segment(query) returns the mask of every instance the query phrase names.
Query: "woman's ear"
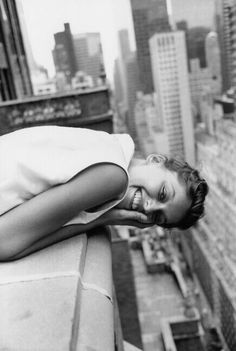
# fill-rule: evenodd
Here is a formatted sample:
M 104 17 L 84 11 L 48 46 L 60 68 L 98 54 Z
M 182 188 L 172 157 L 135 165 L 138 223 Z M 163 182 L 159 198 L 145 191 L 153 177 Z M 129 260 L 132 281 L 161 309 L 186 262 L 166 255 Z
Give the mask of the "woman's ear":
M 147 159 L 147 163 L 160 163 L 164 164 L 166 161 L 166 157 L 164 155 L 160 154 L 151 154 L 147 157 L 146 161 Z

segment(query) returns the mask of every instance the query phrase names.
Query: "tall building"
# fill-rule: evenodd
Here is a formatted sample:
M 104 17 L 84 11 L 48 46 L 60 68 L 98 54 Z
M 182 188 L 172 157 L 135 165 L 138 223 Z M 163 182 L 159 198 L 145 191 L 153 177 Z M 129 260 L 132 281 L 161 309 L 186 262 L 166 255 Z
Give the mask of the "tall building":
M 212 79 L 213 78 L 219 79 L 220 75 L 221 75 L 220 58 L 220 52 L 217 33 L 210 31 L 207 35 L 205 41 L 205 46 L 206 56 L 207 66 L 210 71 Z
M 119 59 L 119 66 L 120 78 L 122 87 L 123 103 L 127 110 L 128 108 L 129 110 L 128 101 L 128 92 L 127 81 L 126 64 L 126 60 L 130 57 L 131 53 L 129 37 L 129 34 L 127 29 L 123 29 L 118 31 L 118 39 Z M 138 72 L 135 73 L 138 74 Z
M 198 58 L 194 58 L 196 59 L 190 59 L 190 65 L 189 80 L 190 88 L 191 100 L 193 109 L 194 119 L 195 124 L 201 121 L 201 117 L 200 108 L 202 95 L 205 90 L 209 88 L 210 90 L 211 86 L 211 76 L 208 68 L 207 67 L 203 68 L 200 67 L 200 62 Z
M 136 52 L 131 52 L 130 47 L 129 35 L 127 29 L 123 29 L 118 32 L 119 56 L 115 63 L 114 79 L 115 87 L 115 92 L 117 105 L 117 109 L 119 116 L 120 120 L 125 120 L 126 128 L 136 142 L 137 144 L 134 110 L 136 99 L 137 92 L 140 90 L 139 77 L 139 72 L 137 60 L 137 56 Z
M 168 146 L 168 140 L 167 135 L 162 131 L 161 124 L 158 118 L 159 117 L 158 112 L 156 101 L 156 93 L 144 95 L 141 91 L 137 95 L 134 113 L 135 113 L 135 120 L 137 132 L 138 139 L 138 143 L 141 154 L 145 157 L 152 153 L 157 153 L 168 154 L 169 151 Z
M 188 59 L 199 58 L 200 62 L 200 67 L 205 69 L 206 65 L 206 58 L 205 45 L 205 41 L 206 37 L 209 32 L 209 28 L 203 27 L 192 27 L 194 28 L 189 28 L 187 32 L 187 45 Z
M 32 95 L 32 88 L 28 64 L 25 51 L 17 6 L 17 2 L 14 0 L 6 0 L 0 2 L 0 101 L 15 99 L 20 99 Z
M 212 82 L 212 86 L 214 82 L 214 88 L 215 88 L 214 92 L 217 94 L 220 94 L 222 89 L 221 65 L 220 58 L 220 52 L 217 33 L 213 32 L 209 32 L 206 37 L 205 42 L 205 46 L 206 58 L 207 66 L 209 70 Z
M 139 69 L 140 80 L 142 89 L 145 94 L 153 92 L 153 80 L 152 76 L 150 55 L 149 44 L 149 40 L 151 36 L 155 33 L 162 32 L 166 32 L 170 30 L 170 27 L 167 9 L 167 5 L 166 0 L 131 0 L 132 11 L 134 27 L 136 42 L 137 54 Z
M 236 258 L 235 254 L 236 250 L 236 236 L 235 232 L 236 224 L 236 153 L 236 126 L 235 122 L 228 120 L 223 120 L 217 122 L 217 128 L 215 133 L 215 137 L 211 138 L 206 137 L 198 141 L 198 156 L 203 165 L 203 171 L 209 182 L 210 188 L 211 190 L 207 199 L 206 214 L 205 223 L 207 227 L 215 237 L 217 244 L 221 244 L 229 260 L 231 260 L 236 269 Z M 235 272 L 235 280 L 236 278 L 236 271 Z
M 123 87 L 121 79 L 120 64 L 120 59 L 118 58 L 116 58 L 114 62 L 113 75 L 114 83 L 115 95 L 115 99 L 117 103 L 120 103 L 123 99 Z
M 183 248 L 189 264 L 194 271 L 199 280 L 206 295 L 216 324 L 221 331 L 227 345 L 227 350 L 234 351 L 236 348 L 236 275 L 236 236 L 235 232 L 236 222 L 236 132 L 236 123 L 224 118 L 215 122 L 216 126 L 214 135 L 208 135 L 205 133 L 200 133 L 197 137 L 197 153 L 198 161 L 201 165 L 201 172 L 208 182 L 210 190 L 206 200 L 206 215 L 200 222 L 197 227 L 193 228 L 185 234 L 182 232 L 183 240 Z
M 222 78 L 223 92 L 231 88 L 232 84 L 231 77 L 232 79 L 232 65 L 231 42 L 231 23 L 233 15 L 233 10 L 234 0 L 216 0 L 216 12 L 215 10 L 216 15 L 215 19 L 216 21 L 216 29 L 218 36 L 221 56 Z
M 133 53 L 129 55 L 130 56 L 126 58 L 125 65 L 126 78 L 127 96 L 128 111 L 127 116 L 127 127 L 129 132 L 135 141 L 137 146 L 138 146 L 138 142 L 137 137 L 135 121 L 135 115 L 134 111 L 137 93 L 139 91 L 140 87 L 139 77 L 138 72 L 138 66 L 137 61 L 136 52 L 133 52 Z
M 232 86 L 234 89 L 234 97 L 235 107 L 236 105 L 236 1 L 234 0 L 233 4 L 231 20 L 231 32 L 230 30 L 231 36 L 230 41 L 231 45 L 231 49 L 232 67 Z
M 124 60 L 129 56 L 131 52 L 130 45 L 129 34 L 127 29 L 122 29 L 118 31 L 119 49 L 119 56 Z
M 178 31 L 174 32 L 154 34 L 150 40 L 150 47 L 153 77 L 155 91 L 157 98 L 158 115 L 160 116 L 162 126 L 164 131 L 168 137 L 168 148 L 169 154 L 176 156 L 177 155 L 187 160 L 190 164 L 194 165 L 195 161 L 193 123 L 190 94 L 185 39 L 184 32 Z
M 76 66 L 78 71 L 82 71 L 87 75 L 92 77 L 95 85 L 98 85 L 99 80 L 104 73 L 104 62 L 101 42 L 100 33 L 84 33 L 78 34 L 73 36 L 73 40 L 75 53 Z
M 69 23 L 64 23 L 64 31 L 60 32 L 54 34 L 55 45 L 53 51 L 52 51 L 54 63 L 56 71 L 56 74 L 61 74 L 63 73 L 65 77 L 68 84 L 70 84 L 72 79 L 75 74 L 77 70 L 77 65 L 76 61 L 75 54 L 73 39 Z

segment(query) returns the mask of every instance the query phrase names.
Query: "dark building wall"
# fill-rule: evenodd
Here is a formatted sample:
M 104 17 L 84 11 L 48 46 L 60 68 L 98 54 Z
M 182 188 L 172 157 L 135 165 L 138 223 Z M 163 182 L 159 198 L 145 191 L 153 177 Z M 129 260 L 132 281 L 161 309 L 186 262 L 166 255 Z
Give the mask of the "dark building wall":
M 47 97 L 36 97 L 25 100 L 21 102 L 15 101 L 2 103 L 0 106 L 0 134 L 4 134 L 11 131 L 22 128 L 34 126 L 51 124 L 62 125 L 77 127 L 88 127 L 95 129 L 103 129 L 102 124 L 108 132 L 112 132 L 112 113 L 110 109 L 110 100 L 108 88 L 99 88 L 81 93 L 74 91 L 64 94 L 51 95 Z
M 113 275 L 114 283 L 115 287 L 119 310 L 122 329 L 123 335 L 124 340 L 142 349 L 141 333 L 138 316 L 136 296 L 133 272 L 129 250 L 128 240 L 117 239 L 112 242 Z
M 67 78 L 68 82 L 70 82 L 72 77 L 74 76 L 77 70 L 77 66 L 76 62 L 74 45 L 69 23 L 65 23 L 64 26 L 64 30 L 63 32 L 59 32 L 54 34 L 55 46 L 53 52 L 53 57 L 56 70 L 56 72 L 63 72 Z
M 232 46 L 231 39 L 231 22 L 233 11 L 233 2 L 231 3 L 225 0 L 216 0 L 216 18 L 215 16 L 216 30 L 218 35 L 220 48 L 221 60 L 222 77 L 223 91 L 228 90 L 232 85 L 232 67 L 231 44 Z
M 201 68 L 205 68 L 206 66 L 205 41 L 206 37 L 210 30 L 209 28 L 201 27 L 195 27 L 188 29 L 186 35 L 187 49 L 188 59 L 199 58 Z
M 168 16 L 166 0 L 131 0 L 132 11 L 135 34 L 138 60 L 140 80 L 142 87 L 143 92 L 147 94 L 153 92 L 153 83 L 151 65 L 149 46 L 149 40 L 152 35 L 157 32 L 166 32 L 170 30 L 169 20 Z
M 13 99 L 17 99 L 33 95 L 29 70 L 20 26 L 15 0 L 2 0 L 0 10 L 0 82 L 0 100 L 4 101 Z
M 211 250 L 204 233 L 205 232 L 189 230 L 181 233 L 181 239 L 183 243 L 182 247 L 185 257 L 190 264 L 191 270 L 195 272 L 200 282 L 217 322 L 217 325 L 220 329 L 230 351 L 236 351 L 236 293 L 235 295 L 236 288 L 236 283 L 234 279 L 225 268 L 223 262 L 221 262 L 221 258 Z M 191 258 L 189 262 L 189 257 Z

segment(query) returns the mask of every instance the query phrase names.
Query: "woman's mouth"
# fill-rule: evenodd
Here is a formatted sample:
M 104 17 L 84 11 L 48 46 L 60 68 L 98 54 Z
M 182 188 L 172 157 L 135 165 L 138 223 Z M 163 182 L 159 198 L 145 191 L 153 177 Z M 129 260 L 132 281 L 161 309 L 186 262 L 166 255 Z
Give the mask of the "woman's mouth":
M 142 194 L 140 190 L 141 189 L 137 189 L 134 194 L 132 203 L 131 204 L 131 209 L 134 210 L 140 210 L 141 208 Z

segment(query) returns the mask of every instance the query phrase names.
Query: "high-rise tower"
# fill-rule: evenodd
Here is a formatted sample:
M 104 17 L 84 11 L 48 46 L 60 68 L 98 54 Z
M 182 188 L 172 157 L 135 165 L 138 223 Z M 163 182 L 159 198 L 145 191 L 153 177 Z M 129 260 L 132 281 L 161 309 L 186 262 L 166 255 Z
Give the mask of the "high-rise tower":
M 65 23 L 64 26 L 64 30 L 63 32 L 59 32 L 54 34 L 55 44 L 55 46 L 52 53 L 53 53 L 53 57 L 56 70 L 56 73 L 62 73 L 64 74 L 68 84 L 69 83 L 70 83 L 72 78 L 75 74 L 77 70 L 75 55 L 74 45 L 69 23 Z
M 16 0 L 6 0 L 0 2 L 0 101 L 3 100 L 19 99 L 28 96 L 32 96 L 32 88 L 27 60 L 24 46 Z
M 152 77 L 150 56 L 149 45 L 149 40 L 151 36 L 155 33 L 162 32 L 166 32 L 170 30 L 170 27 L 167 9 L 167 5 L 166 0 L 131 0 L 132 13 L 133 17 L 134 27 L 136 40 L 137 54 L 139 69 L 140 80 L 142 89 L 144 93 L 149 93 L 153 92 L 153 81 Z
M 171 155 L 175 156 L 179 156 L 186 159 L 190 164 L 194 165 L 195 161 L 194 150 L 193 119 L 192 119 L 190 94 L 186 50 L 186 46 L 184 32 L 178 31 L 174 32 L 154 34 L 150 41 L 150 48 L 154 86 L 157 97 L 158 114 L 161 120 L 162 127 L 168 138 L 168 150 Z
M 102 49 L 100 33 L 82 33 L 73 36 L 73 40 L 75 52 L 75 57 L 76 61 L 77 69 L 92 77 L 95 85 L 96 85 L 99 78 L 104 71 L 104 63 Z
M 232 39 L 231 34 L 232 34 L 231 27 L 233 16 L 233 12 L 234 0 L 216 0 L 216 28 L 219 40 L 220 50 L 221 56 L 222 78 L 222 83 L 224 92 L 232 86 L 232 59 L 231 48 L 232 44 L 231 39 Z

